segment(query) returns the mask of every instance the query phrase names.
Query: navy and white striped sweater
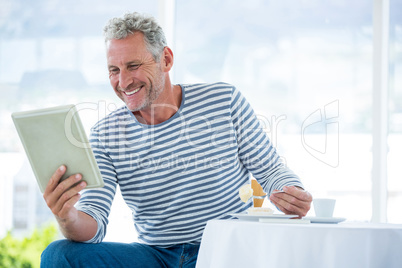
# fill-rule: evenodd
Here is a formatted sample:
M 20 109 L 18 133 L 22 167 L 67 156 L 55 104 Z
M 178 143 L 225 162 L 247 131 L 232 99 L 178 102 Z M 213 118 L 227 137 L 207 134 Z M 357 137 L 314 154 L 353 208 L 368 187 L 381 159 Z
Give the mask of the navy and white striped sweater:
M 250 203 L 245 204 L 239 198 L 238 189 L 249 181 L 251 173 L 268 193 L 287 185 L 302 186 L 297 176 L 283 164 L 259 123 L 252 109 L 245 99 L 234 86 L 224 83 L 182 85 L 182 100 L 180 108 L 169 120 L 157 125 L 146 125 L 139 123 L 125 105 L 97 123 L 91 130 L 90 142 L 105 183 L 104 188 L 85 191 L 76 208 L 94 217 L 98 224 L 97 234 L 87 242 L 96 243 L 101 242 L 105 235 L 108 217 L 116 188 L 119 184 L 124 200 L 131 209 L 139 241 L 150 245 L 167 246 L 184 243 L 200 242 L 203 230 L 208 220 L 231 218 L 228 214 L 241 212 L 249 207 Z

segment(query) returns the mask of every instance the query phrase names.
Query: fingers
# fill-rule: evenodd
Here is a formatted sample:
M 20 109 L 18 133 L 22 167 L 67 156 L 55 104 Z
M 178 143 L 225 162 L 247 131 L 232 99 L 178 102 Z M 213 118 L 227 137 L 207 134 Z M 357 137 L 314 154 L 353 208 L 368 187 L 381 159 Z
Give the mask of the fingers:
M 283 189 L 284 192 L 295 197 L 300 200 L 304 201 L 308 201 L 311 202 L 312 200 L 311 194 L 304 190 L 298 187 L 294 186 L 285 186 Z
M 302 217 L 305 216 L 310 209 L 311 201 L 312 203 L 312 198 L 311 194 L 306 191 L 294 186 L 285 186 L 283 189 L 283 193 L 275 193 L 271 194 L 270 199 L 280 210 L 286 214 L 296 214 Z
M 81 181 L 82 177 L 80 174 L 76 174 L 69 177 L 58 184 L 53 191 L 53 195 L 54 194 L 58 197 L 59 197 L 64 193 L 69 190 L 72 186 L 76 184 L 80 181 Z
M 276 204 L 277 208 L 284 213 L 289 215 L 290 214 L 294 214 L 298 215 L 298 214 L 292 211 L 288 210 L 284 207 L 279 204 Z
M 60 218 L 66 217 L 71 209 L 80 198 L 79 192 L 85 188 L 86 184 L 84 181 L 80 182 L 83 177 L 79 174 L 73 175 L 69 177 L 61 182 L 60 181 L 66 171 L 66 167 L 64 165 L 57 169 L 50 179 L 48 184 L 44 192 L 43 196 L 48 206 L 51 210 L 54 215 Z
M 75 213 L 77 212 L 74 206 L 79 200 L 81 196 L 79 193 L 77 193 L 69 199 L 68 200 L 67 202 L 60 204 L 62 205 L 59 211 L 55 211 L 54 215 L 58 218 L 59 222 L 71 222 L 74 217 L 73 218 L 73 213 Z
M 65 172 L 66 171 L 66 167 L 63 165 L 57 169 L 51 177 L 47 185 L 45 190 L 44 195 L 48 194 L 54 191 Z
M 67 214 L 63 210 L 72 208 L 78 200 L 79 200 L 80 196 L 79 192 L 83 189 L 85 188 L 86 184 L 85 182 L 80 182 L 80 183 L 70 188 L 66 191 L 62 192 L 60 195 L 56 192 L 58 188 L 57 186 L 55 193 L 55 196 L 59 196 L 54 204 L 51 208 L 53 214 L 57 215 L 62 218 L 64 216 L 60 214 Z

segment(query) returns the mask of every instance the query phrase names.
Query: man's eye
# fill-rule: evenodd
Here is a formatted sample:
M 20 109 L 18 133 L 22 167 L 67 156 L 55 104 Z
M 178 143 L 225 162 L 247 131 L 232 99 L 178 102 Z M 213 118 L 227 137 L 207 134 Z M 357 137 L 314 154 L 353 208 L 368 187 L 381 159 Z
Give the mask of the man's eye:
M 108 71 L 112 74 L 115 74 L 119 72 L 119 69 L 111 69 Z
M 142 65 L 140 64 L 131 64 L 133 65 L 129 65 L 129 69 L 132 70 L 136 70 Z

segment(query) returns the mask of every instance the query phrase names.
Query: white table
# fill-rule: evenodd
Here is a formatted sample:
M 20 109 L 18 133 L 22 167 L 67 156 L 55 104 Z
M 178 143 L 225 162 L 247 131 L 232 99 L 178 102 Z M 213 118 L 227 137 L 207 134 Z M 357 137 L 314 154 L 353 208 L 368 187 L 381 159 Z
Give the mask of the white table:
M 329 268 L 334 267 L 344 268 L 375 267 L 383 268 L 402 267 L 402 225 L 361 223 L 319 224 L 288 224 L 264 223 L 234 220 L 214 220 L 208 222 L 203 235 L 196 268 L 223 268 L 227 267 L 234 268 L 243 267 L 247 268 L 270 267 L 278 268 L 287 267 L 304 267 L 308 268 L 319 267 Z

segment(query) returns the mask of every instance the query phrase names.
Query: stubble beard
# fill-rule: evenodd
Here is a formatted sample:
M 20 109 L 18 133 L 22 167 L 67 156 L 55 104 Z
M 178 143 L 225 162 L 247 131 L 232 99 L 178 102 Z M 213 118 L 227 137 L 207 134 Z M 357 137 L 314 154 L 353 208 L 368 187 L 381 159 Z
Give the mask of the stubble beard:
M 149 90 L 143 103 L 141 104 L 137 107 L 130 108 L 130 111 L 135 112 L 139 111 L 151 106 L 155 100 L 159 97 L 164 88 L 165 81 L 165 77 L 162 72 L 161 69 L 158 69 L 158 72 L 156 76 L 157 77 L 154 81 L 154 84 L 151 84 Z

